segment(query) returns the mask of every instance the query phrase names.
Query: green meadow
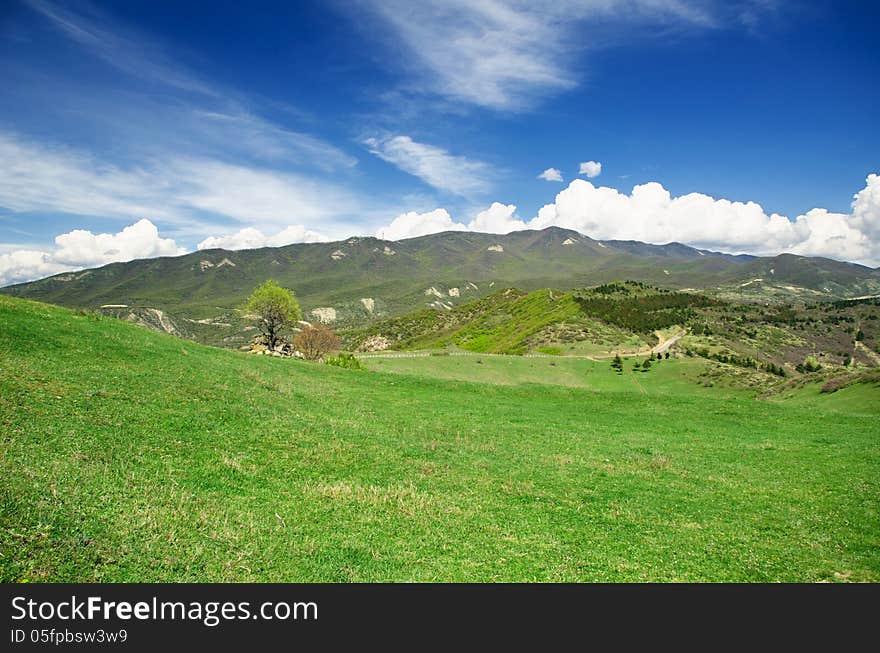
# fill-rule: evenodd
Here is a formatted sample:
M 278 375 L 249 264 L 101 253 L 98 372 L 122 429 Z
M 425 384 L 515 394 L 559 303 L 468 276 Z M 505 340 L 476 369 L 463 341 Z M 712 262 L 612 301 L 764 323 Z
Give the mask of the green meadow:
M 0 581 L 92 581 L 380 581 L 880 581 L 880 387 L 862 384 L 821 396 L 812 386 L 772 400 L 759 400 L 746 391 L 698 385 L 698 362 L 666 360 L 646 373 L 632 372 L 629 360 L 619 376 L 605 363 L 574 359 L 455 356 L 367 360 L 363 371 L 209 348 L 108 318 L 0 296 Z
M 697 359 L 672 359 L 653 363 L 649 372 L 631 372 L 634 362 L 643 363 L 647 355 L 624 359 L 624 373 L 618 375 L 610 367 L 611 358 L 603 361 L 561 356 L 494 356 L 461 352 L 451 355 L 434 355 L 414 357 L 399 357 L 376 355 L 363 355 L 360 360 L 369 370 L 413 376 L 501 385 L 521 385 L 525 384 L 556 385 L 590 390 L 594 392 L 635 393 L 655 395 L 715 395 L 719 393 L 741 395 L 735 391 L 722 389 L 715 391 L 696 385 L 700 374 L 705 368 L 705 363 Z

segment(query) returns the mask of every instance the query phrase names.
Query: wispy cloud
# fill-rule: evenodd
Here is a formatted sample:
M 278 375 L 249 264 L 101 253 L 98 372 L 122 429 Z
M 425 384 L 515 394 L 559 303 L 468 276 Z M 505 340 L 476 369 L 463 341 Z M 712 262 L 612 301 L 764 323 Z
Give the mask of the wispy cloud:
M 661 25 L 669 29 L 706 28 L 716 25 L 716 3 L 706 0 L 427 0 L 417 2 L 407 0 L 367 0 L 366 4 L 399 43 L 413 55 L 425 89 L 454 100 L 499 110 L 517 110 L 529 105 L 538 97 L 577 86 L 578 78 L 571 55 L 574 50 L 608 45 L 608 34 L 614 26 L 640 24 Z M 583 26 L 592 22 L 596 27 L 596 33 L 585 32 Z
M 218 91 L 173 62 L 161 48 L 143 36 L 110 21 L 91 5 L 85 5 L 87 16 L 46 0 L 24 0 L 28 5 L 47 19 L 65 35 L 108 64 L 126 73 L 147 81 L 156 82 L 190 92 L 211 96 L 218 96 Z
M 443 148 L 414 141 L 410 136 L 398 135 L 379 138 L 372 137 L 364 140 L 371 153 L 392 164 L 406 172 L 421 179 L 430 186 L 459 196 L 468 197 L 483 194 L 489 191 L 491 187 L 492 168 L 486 163 L 451 154 Z
M 302 219 L 332 228 L 377 211 L 375 199 L 367 202 L 346 188 L 343 178 L 357 165 L 357 159 L 319 136 L 273 122 L 260 114 L 249 97 L 235 90 L 218 85 L 184 66 L 169 47 L 105 14 L 89 4 L 65 5 L 47 0 L 23 0 L 63 39 L 73 43 L 75 48 L 124 75 L 91 79 L 89 93 L 44 65 L 38 82 L 28 84 L 28 68 L 13 57 L 3 63 L 16 68 L 15 101 L 20 112 L 39 105 L 41 128 L 26 135 L 24 128 L 0 129 L 0 206 L 12 211 L 69 214 L 126 220 L 147 216 L 190 238 L 202 238 L 223 228 L 253 225 L 273 229 Z M 53 141 L 32 134 L 55 133 Z
M 192 113 L 194 120 L 191 130 L 202 134 L 204 138 L 224 147 L 240 150 L 267 161 L 304 165 L 326 171 L 332 171 L 339 168 L 349 168 L 357 165 L 357 159 L 323 140 L 309 134 L 282 128 L 248 112 L 240 111 L 233 113 L 195 109 Z
M 67 92 L 69 101 L 59 103 L 69 111 L 74 106 L 78 121 L 99 123 L 101 132 L 112 136 L 116 152 L 127 147 L 154 151 L 165 145 L 225 158 L 245 157 L 278 165 L 289 164 L 325 172 L 356 166 L 356 159 L 320 137 L 273 123 L 255 112 L 250 98 L 234 89 L 207 80 L 174 58 L 164 45 L 103 14 L 89 4 L 79 5 L 79 12 L 46 0 L 24 0 L 61 34 L 90 54 L 138 83 L 122 92 L 111 86 L 104 92 L 86 96 L 79 87 L 71 89 L 60 79 L 56 92 Z M 44 90 L 35 88 L 33 101 L 38 101 Z M 155 93 L 155 86 L 162 86 L 162 94 Z M 44 103 L 44 111 L 54 111 Z
M 357 214 L 362 207 L 358 199 L 341 186 L 301 175 L 265 168 L 240 166 L 211 159 L 176 155 L 160 160 L 144 160 L 133 166 L 107 165 L 90 153 L 70 148 L 33 143 L 13 134 L 0 132 L 0 205 L 16 212 L 51 212 L 124 218 L 147 216 L 178 224 L 190 222 L 202 213 L 224 216 L 238 222 L 259 222 L 265 224 L 288 224 L 292 218 L 316 222 Z

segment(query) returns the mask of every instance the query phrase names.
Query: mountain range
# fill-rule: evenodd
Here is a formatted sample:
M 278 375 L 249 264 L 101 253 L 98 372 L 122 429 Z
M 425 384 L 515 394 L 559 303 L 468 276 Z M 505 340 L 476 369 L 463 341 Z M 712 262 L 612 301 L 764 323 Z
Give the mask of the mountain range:
M 552 227 L 541 230 L 518 231 L 503 235 L 468 232 L 446 232 L 392 242 L 371 237 L 353 237 L 342 241 L 234 251 L 211 249 L 183 255 L 109 264 L 95 269 L 60 274 L 41 280 L 0 288 L 0 293 L 71 307 L 102 311 L 204 342 L 230 345 L 241 338 L 240 308 L 252 290 L 269 277 L 297 292 L 306 320 L 318 320 L 345 328 L 427 307 L 443 311 L 509 286 L 531 291 L 542 288 L 573 289 L 626 278 L 678 289 L 691 289 L 715 295 L 769 301 L 780 299 L 848 298 L 880 294 L 880 270 L 829 259 L 783 254 L 771 257 L 723 254 L 675 243 L 656 245 L 632 241 L 599 241 L 567 229 Z

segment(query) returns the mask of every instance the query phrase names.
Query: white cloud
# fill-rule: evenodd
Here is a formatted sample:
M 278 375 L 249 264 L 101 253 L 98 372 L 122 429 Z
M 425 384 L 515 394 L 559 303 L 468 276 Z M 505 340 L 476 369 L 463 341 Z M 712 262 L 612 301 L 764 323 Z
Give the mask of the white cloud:
M 737 202 L 696 193 L 673 197 L 660 183 L 652 182 L 635 186 L 629 195 L 608 187 L 598 187 L 587 181 L 576 179 L 557 195 L 555 202 L 544 206 L 532 220 L 525 222 L 516 214 L 516 206 L 496 202 L 476 215 L 467 226 L 455 223 L 445 208 L 422 214 L 414 212 L 403 214 L 378 233 L 379 237 L 394 240 L 450 230 L 464 230 L 501 234 L 524 229 L 541 229 L 551 226 L 568 228 L 600 240 L 633 240 L 658 244 L 680 242 L 697 247 L 735 253 L 774 255 L 784 252 L 858 262 L 870 266 L 880 265 L 880 176 L 872 174 L 867 177 L 865 188 L 855 195 L 851 214 L 838 214 L 817 207 L 793 220 L 778 214 L 767 214 L 756 202 Z
M 188 137 L 198 134 L 203 145 L 213 150 L 245 154 L 273 163 L 292 163 L 306 166 L 310 169 L 317 168 L 323 171 L 332 171 L 339 168 L 351 168 L 357 164 L 357 160 L 338 148 L 312 135 L 282 128 L 235 106 L 234 111 L 221 111 L 193 110 L 181 111 L 179 116 L 165 109 L 173 119 L 179 120 Z
M 491 186 L 488 179 L 491 175 L 491 167 L 482 162 L 471 160 L 465 157 L 452 155 L 442 148 L 417 142 L 407 136 L 400 135 L 381 138 L 368 138 L 363 143 L 369 147 L 371 153 L 409 173 L 435 188 L 465 197 L 487 192 Z
M 56 211 L 65 213 L 110 216 L 124 216 L 149 214 L 158 217 L 167 217 L 163 203 L 154 199 L 165 183 L 158 189 L 156 175 L 142 168 L 123 169 L 100 162 L 90 155 L 69 149 L 33 144 L 7 133 L 0 132 L 0 205 L 15 211 Z
M 367 4 L 392 33 L 396 51 L 403 45 L 412 57 L 408 61 L 423 78 L 421 86 L 450 99 L 501 110 L 519 109 L 532 103 L 536 97 L 576 86 L 578 77 L 571 64 L 578 59 L 571 54 L 579 48 L 598 47 L 623 38 L 633 39 L 633 25 L 644 24 L 668 29 L 712 26 L 714 19 L 701 0 L 485 0 L 481 2 L 470 0 L 368 0 Z M 621 33 L 611 34 L 619 26 Z M 590 20 L 596 26 L 590 31 Z
M 128 218 L 133 215 L 149 215 L 170 223 L 188 225 L 199 212 L 209 212 L 243 222 L 260 221 L 264 223 L 288 224 L 292 215 L 304 221 L 318 221 L 354 215 L 361 211 L 361 205 L 351 193 L 339 185 L 316 180 L 308 176 L 265 168 L 234 165 L 212 159 L 171 155 L 167 158 L 124 168 L 102 163 L 91 154 L 67 148 L 32 143 L 12 134 L 0 132 L 0 205 L 17 212 L 47 211 L 84 215 Z
M 880 176 L 871 173 L 867 178 L 865 187 L 854 196 L 853 209 L 853 222 L 855 227 L 875 242 L 880 243 Z
M 579 168 L 579 174 L 587 176 L 589 178 L 593 178 L 601 174 L 602 168 L 601 162 L 591 161 L 581 162 Z
M 880 200 L 880 177 L 872 173 L 867 179 L 865 189 L 855 195 L 852 215 L 831 213 L 824 209 L 814 209 L 792 221 L 778 214 L 768 214 L 755 202 L 735 202 L 695 193 L 674 197 L 660 184 L 655 182 L 635 186 L 629 195 L 607 187 L 597 187 L 585 180 L 575 180 L 557 195 L 555 203 L 544 206 L 528 226 L 538 229 L 553 225 L 569 228 L 598 239 L 626 239 L 660 244 L 676 241 L 696 246 L 731 252 L 771 255 L 786 251 L 804 255 L 823 256 L 875 265 L 880 261 Z
M 173 199 L 184 210 L 196 209 L 222 215 L 245 222 L 258 221 L 285 224 L 294 216 L 305 221 L 318 221 L 342 215 L 351 215 L 359 211 L 359 202 L 344 188 L 296 174 L 229 164 L 218 161 L 201 159 L 177 159 L 169 164 L 168 172 L 178 183 Z
M 0 286 L 27 281 L 60 273 L 72 269 L 71 266 L 61 264 L 53 260 L 50 254 L 41 251 L 29 250 L 19 250 L 4 254 L 0 254 Z
M 317 136 L 281 127 L 257 115 L 250 107 L 260 104 L 234 89 L 204 79 L 179 62 L 185 58 L 149 36 L 105 14 L 94 5 L 82 4 L 75 8 L 47 0 L 26 0 L 27 4 L 61 34 L 78 45 L 84 54 L 94 56 L 137 81 L 140 91 L 120 93 L 112 80 L 108 80 L 106 89 L 92 85 L 91 97 L 85 97 L 79 84 L 71 94 L 66 83 L 59 83 L 52 74 L 40 75 L 25 102 L 47 104 L 47 86 L 52 86 L 50 96 L 64 109 L 59 118 L 67 123 L 71 118 L 97 126 L 116 153 L 133 139 L 140 150 L 155 150 L 159 145 L 179 153 L 183 148 L 205 152 L 226 159 L 242 156 L 273 162 L 293 163 L 309 169 L 329 170 L 355 166 L 357 160 Z M 44 112 L 53 113 L 53 106 L 42 106 Z M 34 76 L 26 68 L 20 74 Z M 296 110 L 287 110 L 288 116 L 297 114 Z M 161 85 L 161 93 L 156 92 L 156 85 Z
M 245 228 L 232 235 L 207 238 L 197 245 L 197 250 L 212 249 L 218 248 L 230 250 L 253 249 L 265 247 L 279 247 L 295 243 L 304 243 L 325 242 L 329 239 L 320 233 L 309 230 L 302 225 L 291 225 L 276 234 L 268 236 L 256 228 L 251 227 Z
M 378 238 L 389 240 L 399 240 L 446 231 L 462 231 L 468 228 L 463 224 L 455 223 L 445 209 L 439 208 L 425 213 L 410 212 L 399 215 L 388 225 L 379 229 L 376 234 Z
M 185 249 L 178 247 L 173 240 L 160 237 L 157 227 L 149 220 L 143 219 L 114 234 L 103 233 L 97 234 L 84 230 L 75 230 L 55 237 L 55 249 L 48 251 L 20 250 L 0 255 L 0 285 L 26 281 L 66 271 L 103 265 L 109 263 L 161 256 L 173 256 L 186 253 Z
M 545 170 L 537 176 L 538 179 L 542 179 L 548 181 L 559 182 L 563 182 L 564 180 L 561 173 L 558 169 L 552 167 Z
M 516 205 L 507 205 L 497 202 L 493 202 L 490 207 L 480 213 L 469 223 L 469 229 L 476 232 L 505 234 L 509 232 L 528 228 L 525 224 L 516 214 Z

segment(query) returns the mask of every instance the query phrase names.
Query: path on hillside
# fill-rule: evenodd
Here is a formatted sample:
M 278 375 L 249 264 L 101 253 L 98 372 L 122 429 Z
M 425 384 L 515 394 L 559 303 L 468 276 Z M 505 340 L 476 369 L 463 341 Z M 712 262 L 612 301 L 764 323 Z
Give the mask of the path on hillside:
M 663 353 L 667 350 L 673 345 L 682 337 L 686 335 L 686 331 L 687 330 L 683 329 L 665 341 L 662 341 L 656 346 L 652 349 L 652 353 L 657 354 Z
M 864 352 L 876 365 L 880 366 L 880 356 L 868 347 L 863 343 L 859 341 L 855 341 L 855 348 Z
M 618 355 L 622 358 L 664 353 L 682 337 L 688 333 L 683 329 L 664 341 L 660 335 L 657 336 L 662 342 L 651 348 L 625 353 L 610 353 L 591 355 L 579 355 L 571 354 L 559 355 L 535 353 L 516 355 L 493 353 L 485 353 L 466 351 L 452 351 L 439 353 L 443 350 L 410 352 L 400 351 L 378 352 L 367 352 L 357 353 L 356 357 L 365 359 L 376 358 L 420 358 L 434 356 L 463 356 L 537 358 L 551 358 L 556 359 L 563 358 L 599 361 L 606 360 Z

